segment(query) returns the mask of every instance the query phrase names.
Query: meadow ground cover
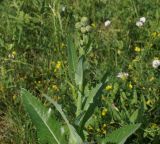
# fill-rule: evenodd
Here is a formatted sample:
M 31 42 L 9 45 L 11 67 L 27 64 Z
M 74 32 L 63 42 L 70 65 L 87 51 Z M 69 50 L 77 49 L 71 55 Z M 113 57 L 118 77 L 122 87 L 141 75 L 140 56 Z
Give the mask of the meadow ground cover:
M 64 111 L 67 118 L 70 123 L 74 121 L 74 125 L 80 137 L 76 136 L 80 139 L 85 139 L 85 143 L 106 143 L 99 139 L 105 139 L 111 132 L 120 127 L 127 125 L 140 123 L 141 125 L 137 131 L 126 140 L 126 144 L 159 144 L 160 140 L 160 7 L 160 0 L 85 0 L 11 0 L 1 0 L 0 3 L 0 140 L 2 144 L 36 144 L 39 140 L 38 131 L 36 127 L 32 122 L 26 110 L 28 108 L 24 101 L 30 102 L 31 106 L 35 101 L 35 106 L 41 104 L 36 104 L 36 100 L 40 102 L 47 108 L 52 108 L 54 116 L 61 126 L 65 125 L 63 118 L 67 122 L 63 114 Z M 23 97 L 24 92 L 21 88 L 24 88 L 31 92 L 37 99 L 32 101 Z M 96 99 L 92 99 L 91 95 L 96 95 Z M 96 108 L 91 106 L 96 103 Z M 98 84 L 103 83 L 103 86 Z M 64 109 L 62 110 L 59 105 Z M 89 120 L 86 119 L 90 116 Z

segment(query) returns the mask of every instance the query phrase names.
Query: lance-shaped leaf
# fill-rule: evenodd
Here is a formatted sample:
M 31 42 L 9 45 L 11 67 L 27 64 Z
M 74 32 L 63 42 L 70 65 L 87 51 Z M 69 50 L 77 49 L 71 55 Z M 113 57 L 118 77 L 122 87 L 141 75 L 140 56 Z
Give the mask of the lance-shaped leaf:
M 78 62 L 78 64 L 75 74 L 75 81 L 77 85 L 77 87 L 78 85 L 80 89 L 81 88 L 83 84 L 83 64 L 84 58 L 85 57 L 81 56 Z
M 120 128 L 114 131 L 106 137 L 107 138 L 102 139 L 100 143 L 103 144 L 109 143 L 124 144 L 128 137 L 134 133 L 140 126 L 142 124 L 133 124 L 131 125 L 127 125 Z
M 73 40 L 71 36 L 68 36 L 67 45 L 67 49 L 68 59 L 69 71 L 69 75 L 72 80 L 74 80 L 74 76 L 76 69 L 78 61 L 77 55 L 76 52 L 76 48 L 74 46 Z
M 102 81 L 99 85 L 98 83 L 96 87 L 92 89 L 90 94 L 87 98 L 86 102 L 85 102 L 81 105 L 83 105 L 83 111 L 82 109 L 83 116 L 82 114 L 80 118 L 78 122 L 76 118 L 76 123 L 77 123 L 81 126 L 82 130 L 85 124 L 90 118 L 94 112 L 95 109 L 98 103 L 103 90 L 105 86 L 107 81 L 108 81 L 106 74 L 105 74 L 102 79 L 101 81 Z
M 46 95 L 43 96 L 48 100 L 48 101 L 52 103 L 61 115 L 64 120 L 66 123 L 70 132 L 70 135 L 69 144 L 83 144 L 83 142 L 81 138 L 74 127 L 70 124 L 68 120 L 61 107 L 59 104 Z
M 75 82 L 78 87 L 78 94 L 77 105 L 77 109 L 76 113 L 77 117 L 81 112 L 82 108 L 82 98 L 83 84 L 83 64 L 84 58 L 82 55 L 79 60 L 75 75 Z
M 53 115 L 52 110 L 45 107 L 43 105 L 38 99 L 26 90 L 25 89 L 21 89 L 21 93 L 22 99 L 25 109 L 28 113 L 34 125 L 36 126 L 37 130 L 38 137 L 40 144 L 47 144 L 45 143 L 52 144 L 64 144 L 67 142 L 65 142 L 63 133 L 61 131 L 61 124 L 56 119 Z

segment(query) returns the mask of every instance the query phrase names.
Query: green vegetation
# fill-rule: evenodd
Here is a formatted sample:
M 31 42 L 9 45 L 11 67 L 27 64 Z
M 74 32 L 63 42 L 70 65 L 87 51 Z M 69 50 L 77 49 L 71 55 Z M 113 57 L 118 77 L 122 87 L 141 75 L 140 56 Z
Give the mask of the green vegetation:
M 148 144 L 159 144 L 160 138 L 160 64 L 160 4 L 158 0 L 127 0 L 123 1 L 117 0 L 31 0 L 2 0 L 0 3 L 0 140 L 2 144 L 35 144 L 39 143 L 60 144 L 97 143 L 101 144 L 105 143 Z

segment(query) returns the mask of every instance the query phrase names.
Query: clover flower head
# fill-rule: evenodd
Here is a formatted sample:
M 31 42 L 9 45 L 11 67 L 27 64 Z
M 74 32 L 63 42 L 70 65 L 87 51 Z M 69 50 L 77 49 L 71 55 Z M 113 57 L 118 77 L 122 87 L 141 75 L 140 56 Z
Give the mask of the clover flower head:
M 138 27 L 142 27 L 146 21 L 146 18 L 145 17 L 141 17 L 136 23 L 137 28 Z
M 64 6 L 62 6 L 61 10 L 63 11 L 61 12 L 65 12 L 66 11 L 66 7 Z
M 140 22 L 145 23 L 146 22 L 146 18 L 145 17 L 141 17 L 139 20 Z
M 153 60 L 152 64 L 153 68 L 157 69 L 158 68 L 160 67 L 160 60 L 156 59 L 157 60 Z
M 129 75 L 129 74 L 125 72 L 121 72 L 119 73 L 118 73 L 117 77 L 122 79 L 123 80 L 127 79 Z
M 137 21 L 136 24 L 137 27 L 142 27 L 143 26 L 143 22 L 139 21 Z
M 104 24 L 106 28 L 107 27 L 111 24 L 111 21 L 110 20 L 106 20 Z

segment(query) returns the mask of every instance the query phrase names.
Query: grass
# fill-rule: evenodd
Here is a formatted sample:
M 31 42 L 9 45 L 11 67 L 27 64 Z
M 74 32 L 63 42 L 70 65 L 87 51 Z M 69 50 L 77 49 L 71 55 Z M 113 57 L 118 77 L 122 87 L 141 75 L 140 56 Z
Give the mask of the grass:
M 95 87 L 100 81 L 103 75 L 106 73 L 108 81 L 102 95 L 101 100 L 86 130 L 89 131 L 88 141 L 93 141 L 97 137 L 105 137 L 114 129 L 125 124 L 129 124 L 138 122 L 143 123 L 139 131 L 134 135 L 128 139 L 128 143 L 151 143 L 158 144 L 159 140 L 160 130 L 159 115 L 160 111 L 159 107 L 160 85 L 160 81 L 159 77 L 160 71 L 158 68 L 153 68 L 152 63 L 154 59 L 160 59 L 160 16 L 159 1 L 146 0 L 142 1 L 138 0 L 127 0 L 123 1 L 117 0 L 78 0 L 74 1 L 60 0 L 42 0 L 14 0 L 12 1 L 6 0 L 0 2 L 0 10 L 1 14 L 0 19 L 0 82 L 0 140 L 4 143 L 33 144 L 37 142 L 36 131 L 22 105 L 20 93 L 20 88 L 25 88 L 31 91 L 46 105 L 47 104 L 42 97 L 42 93 L 46 93 L 64 107 L 64 110 L 71 121 L 75 112 L 74 97 L 72 97 L 72 87 L 68 84 L 72 81 L 69 75 L 68 54 L 67 50 L 69 39 L 73 39 L 72 45 L 79 56 L 87 52 L 86 61 L 84 65 L 85 69 L 84 81 L 91 87 Z M 141 28 L 136 26 L 136 22 L 142 17 L 146 17 L 146 21 Z M 76 25 L 81 22 L 84 17 L 88 19 L 87 25 L 83 25 L 77 28 Z M 116 76 L 121 72 L 125 72 L 129 75 L 119 78 Z M 107 19 L 112 22 L 106 28 L 104 24 Z M 92 29 L 85 32 L 87 26 Z

